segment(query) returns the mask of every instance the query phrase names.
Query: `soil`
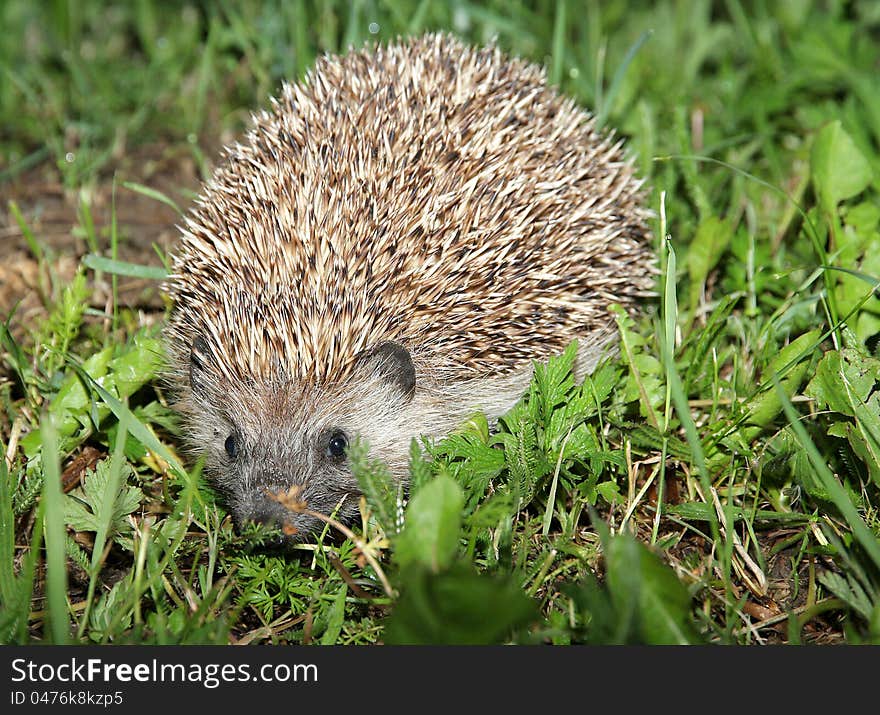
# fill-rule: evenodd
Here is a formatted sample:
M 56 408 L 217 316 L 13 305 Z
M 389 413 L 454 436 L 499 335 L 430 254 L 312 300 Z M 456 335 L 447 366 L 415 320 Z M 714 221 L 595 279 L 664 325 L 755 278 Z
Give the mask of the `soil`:
M 164 254 L 176 240 L 180 216 L 170 207 L 154 199 L 121 186 L 126 181 L 142 184 L 165 194 L 185 210 L 201 181 L 192 157 L 162 146 L 146 146 L 117 166 L 102 174 L 91 187 L 80 192 L 65 188 L 57 170 L 48 162 L 20 175 L 2 186 L 4 200 L 0 209 L 0 319 L 5 320 L 14 311 L 10 324 L 15 339 L 28 341 L 30 329 L 45 315 L 49 296 L 55 296 L 75 274 L 82 258 L 89 250 L 79 216 L 80 196 L 86 196 L 89 203 L 101 254 L 109 258 L 114 174 L 116 178 L 116 210 L 119 260 L 145 265 L 162 266 L 156 247 Z M 120 304 L 160 315 L 163 305 L 156 281 L 119 277 L 118 292 Z M 11 200 L 17 204 L 28 227 L 44 253 L 44 266 L 30 249 L 24 234 L 9 206 Z M 95 283 L 90 302 L 92 307 L 102 311 L 108 308 L 110 292 L 107 276 L 102 283 Z

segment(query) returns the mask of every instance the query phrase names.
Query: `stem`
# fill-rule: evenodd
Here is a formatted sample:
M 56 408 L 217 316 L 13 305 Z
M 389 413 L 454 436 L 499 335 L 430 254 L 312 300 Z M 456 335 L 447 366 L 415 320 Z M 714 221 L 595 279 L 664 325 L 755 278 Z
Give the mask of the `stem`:
M 347 527 L 340 522 L 319 512 L 310 509 L 306 509 L 302 512 L 324 522 L 337 529 L 353 542 L 355 546 L 364 556 L 375 571 L 388 597 L 393 599 L 396 595 L 388 580 L 379 564 L 369 550 L 366 543 L 360 539 Z

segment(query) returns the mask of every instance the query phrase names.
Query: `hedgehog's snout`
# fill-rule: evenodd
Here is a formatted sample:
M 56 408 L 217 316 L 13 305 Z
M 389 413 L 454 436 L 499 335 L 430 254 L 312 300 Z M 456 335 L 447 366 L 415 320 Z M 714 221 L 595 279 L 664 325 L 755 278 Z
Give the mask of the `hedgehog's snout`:
M 286 526 L 289 530 L 292 526 L 291 522 L 294 515 L 269 497 L 264 497 L 253 507 L 248 520 L 260 525 L 272 528 L 284 529 Z
M 257 524 L 266 528 L 267 532 L 262 541 L 263 545 L 269 548 L 281 548 L 301 541 L 309 535 L 312 518 L 296 511 L 296 505 L 288 503 L 292 497 L 289 490 L 277 490 L 259 489 L 240 501 L 237 507 L 233 509 L 236 527 L 239 531 L 249 523 Z

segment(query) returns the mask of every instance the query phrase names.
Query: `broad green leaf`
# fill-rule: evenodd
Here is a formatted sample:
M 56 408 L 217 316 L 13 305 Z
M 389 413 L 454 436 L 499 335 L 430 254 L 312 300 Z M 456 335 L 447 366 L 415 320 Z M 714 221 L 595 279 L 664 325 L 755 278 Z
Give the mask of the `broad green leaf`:
M 606 559 L 607 583 L 613 601 L 619 604 L 629 603 L 643 642 L 649 644 L 676 644 L 681 645 L 698 642 L 690 622 L 690 595 L 673 571 L 646 547 L 627 534 L 621 534 L 606 542 Z
M 344 621 L 346 598 L 348 587 L 344 582 L 336 595 L 329 609 L 327 626 L 322 636 L 320 641 L 322 645 L 332 645 L 336 643 L 341 632 Z
M 614 304 L 608 309 L 614 314 L 620 337 L 620 353 L 630 368 L 623 397 L 626 402 L 640 400 L 640 412 L 647 417 L 655 428 L 660 424 L 657 410 L 661 408 L 665 400 L 666 390 L 661 377 L 664 371 L 662 365 L 656 355 L 656 347 L 647 345 L 647 340 L 634 329 L 634 321 L 620 305 Z
M 644 416 L 648 416 L 648 409 L 645 402 L 658 411 L 662 407 L 665 397 L 665 389 L 660 376 L 662 372 L 662 364 L 655 356 L 643 353 L 633 355 L 630 364 L 632 370 L 627 381 L 624 397 L 625 401 L 634 401 L 641 398 L 640 413 Z
M 867 187 L 872 179 L 872 168 L 852 139 L 843 128 L 840 120 L 834 120 L 820 130 L 813 143 L 810 160 L 811 176 L 817 196 L 824 211 L 834 213 L 839 202 L 857 195 Z
M 861 459 L 867 469 L 872 480 L 880 487 L 880 442 L 877 438 L 880 418 L 880 401 L 872 396 L 868 409 L 872 410 L 867 419 L 861 418 L 856 426 L 848 421 L 834 422 L 828 430 L 828 434 L 846 439 L 849 443 L 857 457 Z
M 100 394 L 107 391 L 113 398 L 129 396 L 153 379 L 161 366 L 162 347 L 160 340 L 140 331 L 125 345 L 117 349 L 118 355 L 113 356 L 114 348 L 110 346 L 90 356 L 79 368 L 69 371 L 48 409 L 56 416 L 62 447 L 69 449 L 73 446 L 64 440 L 91 428 L 92 422 L 101 423 L 114 408 L 110 401 L 94 401 L 84 383 L 84 374 L 90 378 L 87 382 L 98 386 L 94 389 Z M 22 447 L 30 458 L 39 450 L 43 435 L 39 428 L 29 433 L 22 441 Z
M 594 406 L 586 416 L 591 416 L 599 411 L 601 404 L 605 402 L 620 382 L 621 371 L 615 363 L 610 361 L 604 361 L 589 375 L 585 376 L 582 388 L 584 395 L 588 395 L 594 400 Z
M 75 372 L 69 373 L 51 404 L 50 409 L 53 413 L 60 416 L 67 412 L 83 412 L 90 406 L 90 399 L 81 379 Z M 99 380 L 107 374 L 112 355 L 112 348 L 108 347 L 89 357 L 82 365 L 82 369 L 95 380 Z
M 404 529 L 398 542 L 396 554 L 402 566 L 417 564 L 436 572 L 442 570 L 451 563 L 458 549 L 464 494 L 459 484 L 450 477 L 441 473 L 420 489 L 407 505 Z
M 599 451 L 600 446 L 597 438 L 592 428 L 585 424 L 580 424 L 573 430 L 564 442 L 564 448 L 562 452 L 563 459 L 570 459 L 578 457 L 585 459 Z M 555 462 L 558 456 L 558 450 L 551 454 L 551 461 Z
M 596 490 L 601 497 L 608 503 L 612 505 L 619 504 L 623 504 L 625 500 L 624 496 L 621 494 L 620 489 L 616 482 L 612 481 L 608 481 L 597 484 Z
M 843 414 L 854 416 L 854 406 L 850 396 L 863 403 L 872 391 L 876 382 L 880 379 L 880 360 L 866 356 L 852 348 L 845 348 L 841 351 L 829 351 L 817 365 L 816 373 L 805 389 L 805 393 L 816 400 L 819 407 L 824 407 Z
M 489 440 L 489 425 L 485 414 L 481 412 L 475 412 L 461 426 L 457 431 L 463 434 L 476 437 L 486 445 Z
M 765 380 L 768 375 L 775 374 L 785 369 L 790 363 L 817 343 L 821 333 L 818 329 L 802 335 L 782 348 L 770 361 L 764 372 Z M 754 396 L 747 405 L 746 409 L 749 414 L 749 423 L 763 427 L 769 424 L 782 410 L 782 405 L 776 390 L 768 389 Z M 805 377 L 809 362 L 808 358 L 790 367 L 784 376 L 780 376 L 782 385 L 788 395 L 793 395 L 799 388 Z
M 402 594 L 387 622 L 384 641 L 389 644 L 474 645 L 500 643 L 517 627 L 525 625 L 537 615 L 535 605 L 523 592 L 519 582 L 513 578 L 493 577 L 479 574 L 466 564 L 458 564 L 450 570 L 437 574 L 421 569 L 408 572 L 402 587 Z
M 62 440 L 75 434 L 80 428 L 89 424 L 90 419 L 89 415 L 92 403 L 80 376 L 74 372 L 70 372 L 65 378 L 58 392 L 49 404 L 49 411 L 55 416 L 59 436 Z M 82 369 L 94 379 L 98 380 L 106 376 L 113 348 L 108 347 L 92 355 L 83 364 Z M 26 435 L 20 442 L 25 453 L 30 459 L 40 451 L 42 441 L 42 428 L 37 428 Z
M 116 388 L 117 396 L 124 398 L 129 396 L 155 376 L 160 367 L 163 353 L 162 343 L 157 339 L 139 333 L 133 339 L 122 354 L 112 360 L 109 365 L 112 383 Z

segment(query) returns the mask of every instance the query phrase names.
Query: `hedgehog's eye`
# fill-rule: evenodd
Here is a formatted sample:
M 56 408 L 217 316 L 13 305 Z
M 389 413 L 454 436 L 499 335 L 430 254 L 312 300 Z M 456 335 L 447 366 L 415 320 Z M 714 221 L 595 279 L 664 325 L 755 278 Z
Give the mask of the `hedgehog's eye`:
M 336 460 L 344 458 L 346 449 L 348 445 L 348 440 L 346 435 L 342 430 L 337 430 L 332 433 L 328 442 L 327 451 L 328 456 Z
M 230 434 L 225 441 L 224 446 L 225 450 L 230 458 L 235 459 L 239 452 L 239 446 L 234 434 Z

